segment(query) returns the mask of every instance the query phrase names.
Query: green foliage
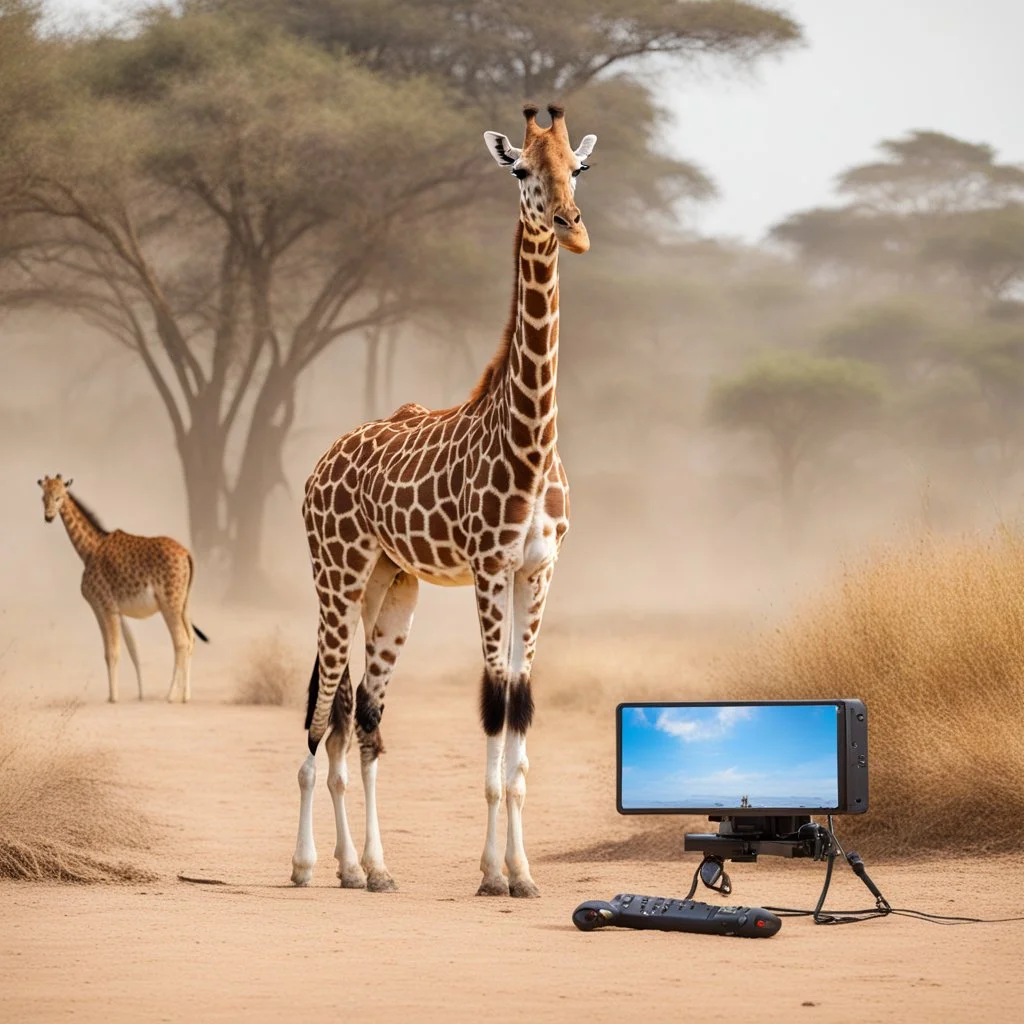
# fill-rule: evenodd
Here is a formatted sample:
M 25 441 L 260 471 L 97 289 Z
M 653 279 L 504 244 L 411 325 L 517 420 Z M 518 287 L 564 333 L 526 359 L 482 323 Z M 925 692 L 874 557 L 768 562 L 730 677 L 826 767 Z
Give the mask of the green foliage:
M 800 513 L 797 490 L 797 473 L 815 456 L 820 457 L 841 435 L 866 424 L 870 413 L 879 408 L 885 393 L 883 377 L 874 367 L 851 360 L 823 357 L 796 351 L 779 351 L 754 358 L 741 372 L 715 382 L 709 398 L 709 421 L 719 428 L 753 433 L 766 440 L 773 462 L 785 529 L 792 541 Z
M 943 212 L 982 208 L 1002 204 L 1018 196 L 1024 196 L 1024 169 L 1011 165 L 1000 165 L 995 162 L 995 151 L 989 145 L 969 143 L 935 131 L 913 131 L 904 139 L 884 140 L 878 145 L 888 160 L 851 168 L 839 177 L 838 190 L 873 210 L 904 213 Z
M 864 422 L 865 414 L 878 407 L 885 392 L 884 382 L 877 370 L 866 364 L 852 360 L 781 351 L 759 357 L 737 374 L 718 381 L 712 389 L 710 399 L 711 423 L 722 428 L 753 431 L 767 435 L 778 447 L 803 452 L 826 444 L 845 431 Z
M 519 0 L 515 4 L 497 0 L 303 0 L 285 5 L 267 0 L 213 0 L 203 6 L 234 12 L 252 12 L 326 48 L 348 52 L 373 70 L 393 75 L 428 74 L 448 82 L 455 90 L 477 99 L 499 95 L 545 100 L 579 90 L 615 64 L 658 53 L 691 59 L 705 55 L 749 62 L 799 41 L 800 27 L 785 14 L 759 4 L 729 0 L 623 0 Z
M 929 342 L 939 330 L 931 314 L 920 302 L 904 297 L 898 297 L 856 309 L 851 318 L 827 331 L 822 340 L 823 350 L 829 354 L 853 359 L 885 368 L 892 376 L 906 379 L 914 366 L 929 357 Z
M 888 159 L 851 168 L 838 177 L 838 191 L 853 200 L 845 207 L 798 212 L 772 228 L 774 239 L 795 246 L 803 257 L 815 263 L 862 273 L 933 279 L 940 268 L 954 271 L 958 280 L 991 297 L 1003 297 L 1024 275 L 1024 167 L 997 163 L 991 146 L 965 142 L 937 132 L 916 131 L 901 139 L 883 141 L 879 146 Z
M 1018 202 L 1001 207 L 953 214 L 943 219 L 922 247 L 921 258 L 923 263 L 953 269 L 977 291 L 997 298 L 1008 294 L 1024 280 L 1024 205 Z

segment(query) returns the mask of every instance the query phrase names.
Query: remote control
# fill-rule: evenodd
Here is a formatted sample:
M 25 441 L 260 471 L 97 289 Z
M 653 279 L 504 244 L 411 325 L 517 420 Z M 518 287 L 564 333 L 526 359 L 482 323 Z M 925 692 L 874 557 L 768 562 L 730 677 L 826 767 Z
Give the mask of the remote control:
M 781 918 L 759 907 L 712 906 L 707 903 L 659 897 L 618 894 L 610 902 L 586 901 L 578 906 L 572 916 L 573 922 L 579 930 L 587 931 L 607 926 L 747 937 L 769 937 L 777 933 L 781 927 Z

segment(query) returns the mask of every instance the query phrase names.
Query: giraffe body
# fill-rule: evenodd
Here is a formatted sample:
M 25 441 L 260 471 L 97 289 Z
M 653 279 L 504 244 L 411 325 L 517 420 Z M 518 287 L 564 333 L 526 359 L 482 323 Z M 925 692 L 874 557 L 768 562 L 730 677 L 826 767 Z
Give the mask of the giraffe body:
M 59 474 L 53 478 L 45 477 L 38 482 L 43 491 L 44 516 L 48 522 L 60 515 L 73 546 L 85 564 L 80 589 L 97 618 L 103 640 L 108 672 L 109 700 L 115 703 L 118 697 L 118 665 L 122 634 L 136 671 L 140 701 L 143 697 L 142 675 L 135 642 L 124 618 L 146 619 L 159 611 L 164 617 L 174 645 L 175 660 L 168 700 L 173 700 L 177 692 L 186 703 L 190 698 L 190 663 L 195 635 L 207 639 L 190 621 L 188 603 L 194 568 L 189 550 L 170 537 L 142 537 L 119 530 L 107 532 L 92 513 L 68 490 L 72 480 L 64 482 Z
M 494 132 L 484 134 L 494 158 L 521 180 L 521 204 L 514 248 L 515 284 L 511 315 L 500 350 L 466 403 L 437 412 L 412 403 L 342 436 L 318 462 L 306 485 L 303 509 L 320 612 L 318 643 L 306 723 L 310 753 L 299 772 L 300 821 L 291 879 L 308 885 L 316 858 L 311 828 L 316 747 L 328 731 L 329 787 L 336 815 L 338 873 L 343 885 L 385 890 L 395 888 L 383 860 L 375 803 L 377 760 L 382 748 L 379 727 L 386 687 L 411 626 L 420 581 L 447 586 L 475 587 L 485 666 L 479 707 L 488 744 L 484 786 L 489 814 L 479 893 L 537 896 L 523 845 L 522 815 L 527 767 L 525 736 L 533 716 L 530 673 L 547 593 L 560 545 L 569 525 L 568 483 L 557 449 L 558 249 L 585 252 L 590 243 L 573 198 L 575 178 L 597 139 L 590 136 L 573 152 L 560 108 L 550 108 L 552 128 L 538 127 L 535 108 L 526 108 L 527 134 L 522 151 Z M 343 805 L 348 776 L 344 758 L 353 734 L 358 735 L 367 810 L 366 840 L 358 862 Z M 347 667 L 357 626 L 361 621 L 366 649 L 366 672 L 354 692 Z M 497 845 L 498 812 L 503 791 L 507 801 L 508 827 L 503 873 Z

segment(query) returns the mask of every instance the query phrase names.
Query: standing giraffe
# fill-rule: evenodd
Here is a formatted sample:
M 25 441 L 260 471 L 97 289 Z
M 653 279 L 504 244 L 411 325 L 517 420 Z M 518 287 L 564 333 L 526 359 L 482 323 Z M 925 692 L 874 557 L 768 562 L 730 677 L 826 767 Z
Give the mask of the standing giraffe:
M 385 690 L 411 625 L 420 579 L 445 586 L 474 585 L 485 663 L 479 708 L 487 741 L 485 788 L 488 816 L 478 895 L 538 896 L 523 845 L 522 816 L 528 766 L 525 737 L 533 715 L 530 675 L 545 601 L 561 541 L 569 526 L 568 483 L 556 449 L 556 384 L 559 307 L 557 264 L 559 245 L 578 254 L 589 250 L 589 237 L 574 198 L 576 180 L 597 140 L 590 134 L 573 150 L 561 107 L 549 106 L 550 128 L 536 124 L 537 107 L 527 106 L 525 141 L 521 150 L 496 131 L 483 133 L 491 155 L 520 182 L 520 212 L 514 245 L 515 281 L 511 313 L 500 348 L 465 404 L 434 412 L 413 403 L 342 436 L 319 461 L 307 483 L 303 508 L 320 611 L 317 658 L 313 667 L 306 718 L 309 754 L 299 770 L 300 818 L 291 881 L 308 885 L 317 859 L 311 822 L 316 750 L 328 729 L 329 783 L 336 818 L 338 874 L 342 885 L 386 892 L 396 887 L 384 863 L 376 809 L 377 761 L 383 749 L 379 729 Z M 366 805 L 366 833 L 362 859 L 358 861 L 343 806 L 348 779 L 346 756 L 354 729 L 359 740 Z M 349 671 L 350 649 L 361 618 L 366 646 L 366 670 L 354 696 Z M 503 787 L 507 803 L 506 879 L 498 855 L 498 812 Z
M 73 480 L 63 481 L 59 473 L 55 478 L 45 477 L 37 481 L 43 492 L 44 519 L 50 523 L 59 513 L 72 544 L 85 565 L 80 591 L 95 613 L 103 639 L 111 704 L 118 699 L 119 625 L 138 678 L 139 700 L 143 699 L 142 676 L 135 643 L 124 617 L 147 618 L 160 610 L 169 629 L 174 647 L 175 659 L 168 701 L 173 701 L 177 688 L 181 689 L 183 703 L 190 699 L 190 660 L 194 645 L 193 633 L 205 642 L 208 638 L 189 620 L 188 601 L 193 575 L 193 563 L 189 551 L 170 537 L 141 537 L 118 530 L 108 533 L 89 509 L 69 491 Z

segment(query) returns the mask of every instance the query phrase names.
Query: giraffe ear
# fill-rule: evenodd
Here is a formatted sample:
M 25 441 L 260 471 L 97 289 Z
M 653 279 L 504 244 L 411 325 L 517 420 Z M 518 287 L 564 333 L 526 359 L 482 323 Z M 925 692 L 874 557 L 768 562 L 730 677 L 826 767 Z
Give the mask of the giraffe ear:
M 596 135 L 588 134 L 582 140 L 580 144 L 575 151 L 576 157 L 582 161 L 586 159 L 592 152 L 596 144 L 597 140 Z
M 497 163 L 501 166 L 506 167 L 515 163 L 521 155 L 521 150 L 513 146 L 510 141 L 505 135 L 491 131 L 484 131 L 484 137 L 486 145 Z
M 37 484 L 42 488 L 44 487 L 44 483 L 42 478 L 41 480 L 41 478 L 37 480 Z
M 73 480 L 74 479 L 70 478 L 65 482 L 65 486 L 69 488 L 73 483 Z

